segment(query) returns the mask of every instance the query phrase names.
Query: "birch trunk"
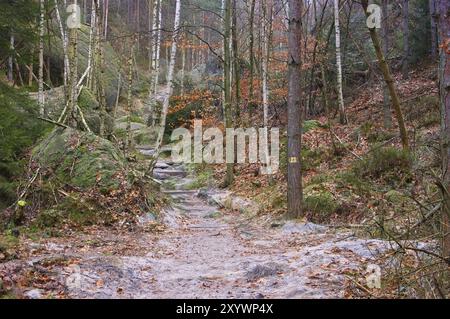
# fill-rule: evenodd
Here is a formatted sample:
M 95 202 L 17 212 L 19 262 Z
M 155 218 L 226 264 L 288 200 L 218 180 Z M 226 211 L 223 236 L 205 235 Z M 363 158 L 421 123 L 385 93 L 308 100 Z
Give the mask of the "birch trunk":
M 336 56 L 337 78 L 337 84 L 338 98 L 340 118 L 340 122 L 344 125 L 348 123 L 347 117 L 346 115 L 343 94 L 342 71 L 341 43 L 340 34 L 339 8 L 339 0 L 334 0 L 335 27 L 336 49 Z
M 132 104 L 132 95 L 133 73 L 133 63 L 134 45 L 135 41 L 133 41 L 133 45 L 131 47 L 130 52 L 127 63 L 128 69 L 128 79 L 127 84 L 128 82 L 127 95 L 127 117 L 126 136 L 125 155 L 129 154 L 131 149 L 132 143 L 131 126 Z
M 181 1 L 182 0 L 176 0 L 175 16 L 174 23 L 174 28 L 172 38 L 171 53 L 170 66 L 169 64 L 168 74 L 166 87 L 167 95 L 164 100 L 161 114 L 160 129 L 158 134 L 158 138 L 156 143 L 155 154 L 152 162 L 148 171 L 152 171 L 158 157 L 159 157 L 165 131 L 166 127 L 166 120 L 169 108 L 170 99 L 173 93 L 174 81 L 174 71 L 176 62 L 177 48 L 178 41 L 180 30 Z
M 90 27 L 89 39 L 88 56 L 88 64 L 89 70 L 87 80 L 87 85 L 89 89 L 92 89 L 92 76 L 94 72 L 95 67 L 93 61 L 93 52 L 96 45 L 96 26 L 97 20 L 96 22 L 97 16 L 96 11 L 96 5 L 94 0 L 92 0 L 91 10 Z
M 162 4 L 161 0 L 158 0 L 158 14 L 156 29 L 158 30 L 156 35 L 156 39 L 154 63 L 154 68 L 155 72 L 154 81 L 153 94 L 156 94 L 158 85 L 159 85 L 160 66 L 161 44 L 161 37 L 162 31 L 161 33 L 162 13 Z
M 63 46 L 64 64 L 63 78 L 64 84 L 64 88 L 67 95 L 67 85 L 69 70 L 69 62 L 67 50 L 67 36 L 65 31 L 63 25 L 59 9 L 58 2 L 57 0 L 54 0 L 56 16 Z
M 44 67 L 44 23 L 45 13 L 44 0 L 40 0 L 40 9 L 39 32 L 39 59 L 38 82 L 38 97 L 39 111 L 41 116 L 44 116 L 45 111 L 44 90 L 44 81 L 43 79 L 44 75 L 43 73 Z
M 68 46 L 69 64 L 70 74 L 68 83 L 69 89 L 69 93 L 67 107 L 67 122 L 70 127 L 76 127 L 77 123 L 76 114 L 76 108 L 78 97 L 77 83 L 78 83 L 78 45 L 78 32 L 77 28 L 71 28 L 69 31 L 69 42 Z M 77 5 L 77 0 L 74 0 L 72 4 Z
M 10 47 L 11 53 L 9 57 L 8 58 L 8 70 L 7 77 L 8 81 L 13 82 L 14 80 L 13 68 L 14 60 L 14 56 L 13 56 L 15 41 L 14 36 L 15 35 L 11 34 L 10 39 Z

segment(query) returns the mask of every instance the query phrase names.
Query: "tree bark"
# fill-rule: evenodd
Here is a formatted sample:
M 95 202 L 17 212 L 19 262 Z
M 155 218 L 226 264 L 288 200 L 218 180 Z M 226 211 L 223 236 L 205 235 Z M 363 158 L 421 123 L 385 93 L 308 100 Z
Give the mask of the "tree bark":
M 382 29 L 383 49 L 383 53 L 386 59 L 387 58 L 389 49 L 389 21 L 388 4 L 388 0 L 382 0 Z M 384 84 L 383 94 L 384 98 L 383 109 L 383 121 L 385 129 L 389 129 L 392 127 L 392 123 L 390 103 L 389 90 L 386 84 Z
M 76 108 L 78 97 L 78 92 L 77 88 L 78 78 L 78 31 L 76 27 L 69 29 L 69 42 L 68 46 L 69 64 L 70 73 L 68 82 L 69 92 L 67 107 L 67 122 L 69 126 L 74 128 L 77 126 L 76 113 Z M 73 0 L 73 4 L 77 6 L 77 0 Z
M 225 0 L 224 5 L 224 63 L 224 93 L 223 95 L 224 99 L 223 103 L 224 111 L 225 128 L 233 128 L 232 112 L 231 108 L 232 98 L 231 86 L 232 88 L 231 67 L 232 60 L 231 53 L 231 36 L 232 14 L 232 0 Z M 227 163 L 227 168 L 224 186 L 230 186 L 234 181 L 234 167 L 233 163 Z
M 443 170 L 444 174 L 443 179 L 444 184 L 443 195 L 444 200 L 442 214 L 442 253 L 445 258 L 450 258 L 450 171 L 450 2 L 447 0 L 436 0 L 436 5 L 439 28 L 440 66 L 439 70 L 441 111 L 442 119 L 442 130 Z
M 255 14 L 256 0 L 251 0 L 250 8 L 249 35 L 250 36 L 249 43 L 250 72 L 249 85 L 249 100 L 252 101 L 254 96 L 254 71 L 255 67 L 254 52 L 254 44 L 255 40 L 254 35 L 254 20 Z
M 375 28 L 369 28 L 370 35 L 373 43 L 378 60 L 380 68 L 389 91 L 393 106 L 396 116 L 399 127 L 403 148 L 409 152 L 409 139 L 400 105 L 400 101 L 391 72 L 382 50 L 379 37 Z M 365 13 L 368 18 L 371 14 L 368 11 L 368 0 L 362 0 L 361 3 Z
M 336 49 L 336 56 L 337 78 L 337 84 L 338 98 L 340 118 L 340 123 L 344 125 L 348 123 L 347 117 L 346 115 L 343 94 L 342 71 L 341 43 L 340 36 L 340 32 L 339 9 L 339 0 L 334 0 L 335 25 Z
M 44 0 L 40 0 L 40 9 L 39 32 L 39 59 L 38 82 L 38 97 L 39 111 L 41 116 L 44 116 L 45 111 L 44 100 L 44 82 L 43 78 L 44 76 L 43 72 L 44 68 L 44 25 L 45 11 Z
M 14 77 L 13 68 L 14 58 L 13 53 L 14 51 L 15 39 L 13 34 L 11 34 L 10 37 L 10 47 L 11 53 L 9 57 L 8 58 L 8 70 L 7 77 L 8 81 L 13 82 L 14 82 Z
M 409 71 L 409 55 L 410 51 L 409 44 L 409 0 L 403 0 L 402 5 L 403 5 L 402 10 L 402 18 L 403 40 L 403 60 L 402 69 L 403 77 L 404 79 L 408 79 Z
M 289 22 L 288 43 L 289 47 L 288 62 L 288 84 L 289 88 L 288 95 L 288 187 L 288 217 L 293 218 L 299 218 L 303 216 L 302 203 L 303 199 L 302 178 L 301 153 L 302 133 L 301 127 L 303 110 L 301 103 L 301 50 L 300 46 L 302 38 L 302 0 L 289 0 Z
M 153 169 L 154 165 L 159 157 L 164 135 L 166 127 L 166 120 L 169 108 L 170 99 L 173 93 L 174 85 L 174 74 L 176 61 L 177 51 L 177 47 L 180 31 L 181 0 L 176 0 L 175 16 L 174 23 L 174 28 L 172 36 L 171 57 L 168 72 L 167 80 L 166 89 L 168 93 L 164 100 L 161 115 L 160 128 L 156 144 L 155 154 L 149 168 L 150 173 Z
M 429 0 L 430 15 L 431 33 L 431 55 L 433 58 L 437 58 L 438 50 L 437 42 L 438 40 L 437 33 L 436 12 L 436 5 L 435 0 Z

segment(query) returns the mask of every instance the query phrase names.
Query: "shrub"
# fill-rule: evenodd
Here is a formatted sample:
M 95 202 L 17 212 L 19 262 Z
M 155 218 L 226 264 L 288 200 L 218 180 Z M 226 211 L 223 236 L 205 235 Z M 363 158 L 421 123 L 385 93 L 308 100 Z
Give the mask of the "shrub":
M 372 150 L 363 160 L 357 162 L 354 166 L 354 172 L 361 177 L 368 177 L 379 178 L 389 173 L 394 173 L 389 177 L 398 177 L 410 172 L 412 158 L 409 152 L 392 147 L 383 147 Z

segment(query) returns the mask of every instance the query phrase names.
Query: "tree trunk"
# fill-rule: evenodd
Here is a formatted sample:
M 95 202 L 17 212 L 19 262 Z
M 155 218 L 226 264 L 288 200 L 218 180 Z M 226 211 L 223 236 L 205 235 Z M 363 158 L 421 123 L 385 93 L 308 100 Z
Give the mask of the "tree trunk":
M 437 58 L 438 51 L 437 40 L 438 42 L 437 34 L 436 13 L 436 5 L 435 0 L 429 0 L 430 15 L 431 31 L 431 55 L 433 58 Z
M 13 51 L 14 53 L 14 42 L 15 44 L 14 36 L 12 33 L 10 36 L 10 47 L 11 53 L 9 57 L 8 58 L 8 68 L 7 77 L 8 81 L 13 82 L 14 80 L 13 68 L 14 60 Z
M 43 116 L 45 112 L 44 99 L 44 82 L 43 78 L 44 76 L 43 72 L 44 68 L 44 26 L 45 11 L 44 0 L 40 0 L 40 9 L 39 32 L 39 60 L 38 83 L 38 100 L 40 115 Z
M 173 93 L 174 83 L 174 74 L 176 61 L 177 51 L 177 47 L 180 31 L 181 0 L 176 0 L 175 16 L 174 23 L 174 29 L 172 37 L 171 54 L 170 64 L 169 64 L 167 80 L 166 89 L 168 93 L 164 100 L 161 114 L 160 129 L 158 134 L 158 138 L 156 144 L 156 148 L 154 157 L 152 162 L 150 165 L 149 172 L 153 171 L 153 167 L 160 154 L 160 152 L 166 127 L 166 120 L 169 108 L 170 99 Z
M 409 0 L 403 0 L 402 5 L 403 5 L 402 10 L 402 18 L 403 40 L 403 60 L 402 69 L 403 77 L 404 79 L 408 79 L 409 69 L 409 55 L 410 51 L 409 44 Z
M 232 0 L 225 0 L 224 5 L 225 14 L 224 15 L 224 96 L 223 94 L 224 99 L 223 103 L 224 111 L 225 128 L 233 128 L 232 114 L 231 105 L 232 101 L 231 78 L 231 65 L 232 61 L 231 52 L 231 42 L 230 44 L 231 36 L 232 14 Z M 234 163 L 227 163 L 227 168 L 224 186 L 229 186 L 233 183 L 234 179 Z M 226 162 L 230 162 L 229 158 Z
M 90 27 L 89 43 L 88 52 L 88 66 L 89 68 L 87 82 L 88 88 L 92 90 L 93 86 L 93 82 L 92 80 L 95 73 L 95 63 L 93 60 L 94 55 L 94 51 L 96 51 L 97 43 L 97 11 L 96 7 L 97 5 L 95 0 L 92 0 L 91 10 Z
M 155 46 L 154 59 L 154 68 L 155 72 L 154 79 L 154 86 L 153 91 L 154 95 L 157 91 L 157 88 L 159 84 L 160 66 L 161 44 L 161 37 L 162 31 L 161 33 L 162 13 L 162 1 L 158 0 L 158 12 L 157 17 L 158 15 L 156 27 L 158 30 L 156 36 Z
M 67 85 L 69 70 L 69 65 L 67 47 L 67 36 L 65 31 L 63 25 L 58 5 L 58 1 L 54 0 L 55 4 L 55 6 L 56 16 L 61 36 L 62 43 L 63 47 L 64 63 L 64 69 L 63 74 L 64 88 L 66 95 L 67 93 Z
M 388 88 L 399 127 L 403 148 L 409 152 L 409 139 L 400 105 L 400 100 L 397 93 L 395 86 L 394 80 L 391 74 L 391 72 L 382 50 L 379 37 L 375 28 L 369 28 L 370 35 L 373 43 L 380 67 L 385 81 Z M 367 9 L 368 7 L 368 0 L 362 0 L 361 3 L 367 17 L 370 17 L 370 14 Z
M 449 260 L 450 256 L 450 175 L 450 2 L 447 0 L 436 0 L 436 5 L 438 17 L 440 50 L 440 66 L 439 70 L 440 76 L 440 94 L 441 104 L 442 126 L 443 162 L 443 169 L 444 175 L 443 180 L 445 189 L 443 191 L 444 203 L 442 213 L 442 255 Z
M 70 127 L 77 127 L 76 113 L 76 109 L 78 96 L 77 88 L 78 70 L 78 29 L 74 27 L 69 30 L 69 42 L 68 46 L 69 64 L 70 74 L 68 84 L 69 88 L 69 92 L 67 110 L 67 122 Z M 77 6 L 77 0 L 73 0 L 73 4 Z
M 341 45 L 340 40 L 340 32 L 339 9 L 339 0 L 334 0 L 335 25 L 336 47 L 336 56 L 337 78 L 337 84 L 338 98 L 340 118 L 340 123 L 344 125 L 348 123 L 348 122 L 345 110 L 343 94 L 342 71 Z
M 382 29 L 383 49 L 383 53 L 386 59 L 387 58 L 389 49 L 389 21 L 388 4 L 388 0 L 382 0 Z M 385 129 L 390 129 L 392 126 L 391 110 L 390 105 L 389 90 L 386 84 L 384 84 L 384 89 L 383 96 L 384 94 L 383 113 L 383 121 Z
M 254 94 L 254 84 L 253 86 L 254 78 L 254 71 L 255 67 L 254 54 L 254 18 L 255 14 L 256 0 L 251 0 L 249 28 L 249 36 L 250 34 L 249 45 L 250 70 L 249 87 L 249 101 L 253 100 Z
M 154 11 L 154 0 L 148 0 L 148 53 L 149 69 L 150 75 L 152 74 L 153 70 L 153 37 L 154 39 L 153 35 L 154 29 L 153 31 Z
M 301 127 L 303 110 L 301 103 L 301 88 L 300 84 L 301 78 L 301 50 L 300 46 L 302 38 L 302 0 L 289 0 L 289 26 L 288 41 L 289 45 L 288 76 L 288 85 L 289 89 L 288 94 L 288 213 L 288 217 L 293 218 L 298 218 L 303 216 L 302 204 L 303 198 L 301 156 L 301 149 L 302 131 Z
M 233 4 L 232 27 L 232 31 L 233 63 L 233 67 L 235 87 L 235 113 L 237 119 L 240 115 L 240 96 L 241 92 L 240 87 L 240 72 L 239 49 L 238 43 L 237 20 L 237 0 L 233 0 Z
M 127 103 L 127 115 L 126 138 L 125 153 L 127 156 L 130 152 L 132 145 L 131 123 L 132 107 L 132 95 L 133 73 L 133 62 L 134 46 L 135 42 L 134 40 L 131 46 L 129 55 L 127 63 L 128 68 L 128 72 Z

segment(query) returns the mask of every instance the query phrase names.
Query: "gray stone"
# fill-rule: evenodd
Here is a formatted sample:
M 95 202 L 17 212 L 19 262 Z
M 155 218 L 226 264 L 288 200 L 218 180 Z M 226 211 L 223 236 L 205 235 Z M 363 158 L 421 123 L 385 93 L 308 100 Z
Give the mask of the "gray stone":
M 28 291 L 24 293 L 24 296 L 30 299 L 42 299 L 42 290 L 38 289 L 35 289 Z
M 325 233 L 328 229 L 327 227 L 308 222 L 306 223 L 298 223 L 290 221 L 291 222 L 286 223 L 282 228 L 283 233 L 288 234 L 316 234 Z

